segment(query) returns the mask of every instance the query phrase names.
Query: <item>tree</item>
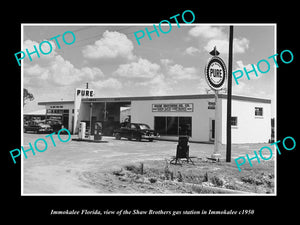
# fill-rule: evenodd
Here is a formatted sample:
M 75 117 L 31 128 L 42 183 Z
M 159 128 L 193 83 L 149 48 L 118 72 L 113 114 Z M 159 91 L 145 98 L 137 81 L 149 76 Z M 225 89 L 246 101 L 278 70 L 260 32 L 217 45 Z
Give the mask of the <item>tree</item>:
M 30 101 L 33 101 L 34 99 L 34 98 L 33 94 L 29 92 L 25 87 L 23 90 L 23 108 L 28 100 Z

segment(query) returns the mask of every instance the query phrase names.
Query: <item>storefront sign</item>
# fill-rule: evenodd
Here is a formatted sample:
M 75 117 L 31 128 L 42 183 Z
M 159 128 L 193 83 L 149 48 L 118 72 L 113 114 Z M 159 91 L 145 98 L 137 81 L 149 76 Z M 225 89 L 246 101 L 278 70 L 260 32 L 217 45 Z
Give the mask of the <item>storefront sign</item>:
M 208 109 L 215 109 L 215 102 L 208 102 Z
M 223 86 L 226 80 L 227 73 L 226 72 L 226 67 L 224 62 L 220 57 L 216 56 L 215 56 L 211 58 L 208 63 L 205 67 L 205 77 L 208 84 L 213 90 L 220 90 Z
M 76 90 L 76 94 L 77 98 L 79 96 L 87 98 L 92 97 L 94 97 L 94 90 L 90 89 L 83 89 L 77 88 Z
M 63 106 L 61 105 L 50 105 L 50 108 L 63 108 Z
M 80 109 L 82 99 L 89 99 L 94 98 L 95 94 L 94 90 L 86 88 L 86 89 L 81 88 L 77 88 L 75 89 L 74 106 L 74 114 L 73 129 L 73 133 L 77 133 L 79 128 L 79 124 L 78 117 Z
M 152 112 L 193 112 L 193 103 L 172 103 L 170 104 L 152 104 Z

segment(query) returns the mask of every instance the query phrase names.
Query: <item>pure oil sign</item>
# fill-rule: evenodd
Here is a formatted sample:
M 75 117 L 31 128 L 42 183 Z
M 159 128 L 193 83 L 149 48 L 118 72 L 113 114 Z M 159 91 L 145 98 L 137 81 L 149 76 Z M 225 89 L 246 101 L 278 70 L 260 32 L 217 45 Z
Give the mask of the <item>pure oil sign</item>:
M 76 91 L 76 97 L 80 97 L 79 96 L 87 98 L 94 97 L 94 90 L 90 89 L 83 89 L 77 88 Z
M 210 58 L 208 63 L 205 68 L 205 77 L 208 84 L 213 90 L 220 90 L 223 86 L 226 80 L 226 67 L 224 62 L 220 57 L 216 56 Z

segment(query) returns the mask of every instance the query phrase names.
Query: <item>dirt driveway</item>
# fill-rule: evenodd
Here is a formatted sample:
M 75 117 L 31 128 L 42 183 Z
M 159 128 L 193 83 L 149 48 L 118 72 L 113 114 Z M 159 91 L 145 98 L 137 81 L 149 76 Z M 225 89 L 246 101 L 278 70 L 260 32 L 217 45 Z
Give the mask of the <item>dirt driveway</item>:
M 168 159 L 169 160 L 175 155 L 177 142 L 159 141 L 150 142 L 146 141 L 139 142 L 135 141 L 121 140 L 116 140 L 111 137 L 102 137 L 109 143 L 97 143 L 70 141 L 65 143 L 59 141 L 56 135 L 54 137 L 56 148 L 52 144 L 50 138 L 47 138 L 48 142 L 48 149 L 44 152 L 36 152 L 35 157 L 28 151 L 28 159 L 23 158 L 23 194 L 82 194 L 119 193 L 121 189 L 123 193 L 137 194 L 139 189 L 133 189 L 115 177 L 112 172 L 118 170 L 122 167 L 132 164 L 147 161 L 152 161 Z M 190 143 L 190 156 L 194 156 L 200 158 L 205 158 L 211 155 L 214 145 L 206 144 Z M 232 156 L 233 159 L 241 155 L 250 154 L 267 144 L 259 144 L 255 145 L 238 145 L 233 147 Z M 45 134 L 30 134 L 24 133 L 24 149 L 29 149 L 28 142 L 34 143 L 36 139 L 45 137 Z M 222 145 L 221 155 L 225 158 L 225 147 Z M 43 149 L 44 145 L 39 148 Z

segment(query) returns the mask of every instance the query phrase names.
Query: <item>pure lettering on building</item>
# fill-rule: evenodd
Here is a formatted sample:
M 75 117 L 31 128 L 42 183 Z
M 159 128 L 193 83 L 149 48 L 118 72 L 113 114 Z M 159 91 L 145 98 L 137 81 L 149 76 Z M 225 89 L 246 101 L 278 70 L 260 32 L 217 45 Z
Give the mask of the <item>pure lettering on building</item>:
M 94 90 L 90 89 L 76 89 L 76 94 L 77 96 L 86 97 L 93 97 L 94 95 Z

